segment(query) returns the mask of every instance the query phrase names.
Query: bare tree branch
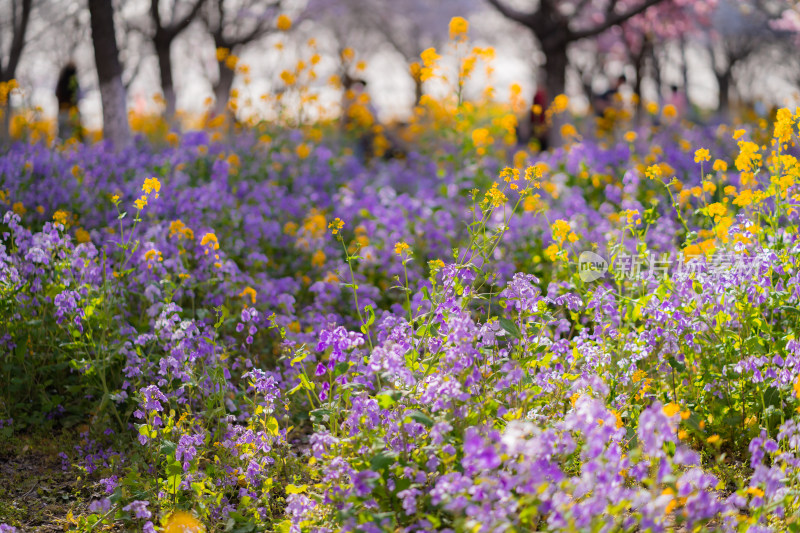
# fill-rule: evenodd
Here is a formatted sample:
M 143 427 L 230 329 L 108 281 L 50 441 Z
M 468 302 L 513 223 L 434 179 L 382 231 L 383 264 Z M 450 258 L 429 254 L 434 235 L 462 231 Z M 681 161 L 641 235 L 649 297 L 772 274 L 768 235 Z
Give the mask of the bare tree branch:
M 572 41 L 595 36 L 604 32 L 614 26 L 618 25 L 635 16 L 643 12 L 649 8 L 663 1 L 664 0 L 645 0 L 643 3 L 620 14 L 609 14 L 604 21 L 593 28 L 579 31 L 570 32 L 570 40 Z
M 488 0 L 488 2 L 504 16 L 525 26 L 530 27 L 534 24 L 536 12 L 526 13 L 512 8 L 503 2 L 503 0 Z

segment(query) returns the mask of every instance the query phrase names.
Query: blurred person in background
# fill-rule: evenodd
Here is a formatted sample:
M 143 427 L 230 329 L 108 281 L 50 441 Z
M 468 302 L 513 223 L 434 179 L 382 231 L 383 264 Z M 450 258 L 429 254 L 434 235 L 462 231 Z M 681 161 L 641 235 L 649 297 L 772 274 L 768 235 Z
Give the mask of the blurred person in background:
M 677 119 L 681 119 L 686 117 L 688 110 L 688 104 L 686 96 L 684 92 L 680 90 L 678 86 L 674 84 L 670 86 L 670 96 L 667 103 L 673 106 L 676 112 Z
M 532 137 L 538 141 L 540 151 L 545 151 L 549 148 L 548 141 L 548 126 L 546 117 L 547 97 L 545 86 L 544 72 L 542 70 L 539 77 L 531 108 L 530 123 Z
M 71 138 L 76 138 L 81 142 L 83 139 L 83 133 L 78 105 L 80 97 L 80 89 L 77 76 L 77 68 L 73 62 L 70 62 L 62 68 L 57 84 L 55 94 L 58 101 L 58 119 L 57 123 L 58 131 L 58 138 L 65 141 Z

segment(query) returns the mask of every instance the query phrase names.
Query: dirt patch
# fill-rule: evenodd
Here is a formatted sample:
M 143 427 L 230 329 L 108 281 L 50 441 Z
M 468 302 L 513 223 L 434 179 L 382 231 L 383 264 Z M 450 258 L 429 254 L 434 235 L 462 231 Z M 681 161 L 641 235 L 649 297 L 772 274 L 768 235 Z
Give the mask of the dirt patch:
M 76 515 L 86 511 L 86 503 L 91 495 L 87 494 L 82 483 L 72 469 L 65 471 L 58 453 L 69 449 L 69 438 L 59 437 L 52 438 L 22 438 L 13 443 L 0 443 L 0 522 L 15 526 L 22 532 L 63 532 L 68 527 L 70 511 Z

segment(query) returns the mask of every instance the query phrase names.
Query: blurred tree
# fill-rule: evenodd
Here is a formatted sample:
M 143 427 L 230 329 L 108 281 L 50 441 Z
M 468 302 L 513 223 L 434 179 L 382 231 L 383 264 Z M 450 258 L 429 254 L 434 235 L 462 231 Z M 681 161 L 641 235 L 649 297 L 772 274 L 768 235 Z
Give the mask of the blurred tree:
M 670 43 L 679 43 L 682 47 L 688 39 L 703 35 L 710 30 L 713 12 L 717 4 L 717 0 L 665 0 L 603 33 L 596 39 L 603 49 L 615 48 L 622 51 L 622 59 L 633 67 L 635 75 L 632 82 L 634 95 L 637 95 L 636 110 L 640 112 L 642 105 L 642 86 L 648 69 L 654 82 L 659 101 L 663 95 L 660 59 L 659 51 L 663 51 Z M 688 73 L 684 78 L 684 93 L 687 88 Z
M 545 59 L 543 67 L 546 77 L 546 95 L 549 103 L 556 96 L 565 92 L 567 68 L 569 64 L 568 51 L 570 44 L 586 38 L 595 37 L 654 6 L 664 0 L 608 0 L 601 2 L 586 0 L 540 0 L 530 9 L 522 10 L 507 4 L 505 0 L 488 0 L 501 14 L 527 28 L 537 40 Z M 550 140 L 555 145 L 561 142 L 558 126 L 551 128 Z M 525 3 L 535 4 L 529 0 Z
M 114 8 L 111 0 L 88 0 L 92 38 L 103 112 L 103 127 L 104 135 L 118 150 L 130 142 L 130 129 L 128 121 L 126 101 L 126 91 L 122 81 L 122 66 L 120 62 L 115 30 L 114 17 Z
M 705 42 L 714 76 L 717 82 L 719 91 L 718 106 L 718 114 L 723 117 L 728 117 L 730 110 L 730 96 L 734 86 L 736 70 L 758 51 L 762 50 L 773 42 L 774 33 L 769 25 L 770 17 L 758 0 L 720 0 L 713 15 L 713 30 L 707 34 Z
M 373 53 L 386 43 L 406 61 L 415 89 L 415 105 L 423 95 L 423 84 L 418 74 L 420 55 L 424 50 L 431 47 L 440 48 L 448 39 L 448 23 L 451 18 L 457 16 L 467 17 L 480 3 L 476 0 L 451 0 L 444 2 L 431 2 L 427 0 L 311 0 L 306 10 L 311 18 L 328 28 L 333 34 L 338 43 L 340 52 L 347 48 Z M 341 65 L 342 79 L 347 78 L 346 65 Z
M 212 87 L 215 96 L 214 115 L 221 114 L 226 111 L 236 72 L 236 65 L 230 58 L 235 58 L 245 46 L 262 38 L 276 29 L 276 21 L 281 5 L 281 0 L 211 0 L 201 15 L 217 50 L 224 49 L 228 54 L 217 54 L 219 74 Z
M 366 27 L 371 27 L 404 58 L 409 66 L 409 71 L 415 86 L 415 105 L 418 104 L 423 93 L 423 83 L 419 75 L 420 54 L 429 47 L 440 48 L 448 39 L 447 22 L 455 16 L 468 17 L 476 8 L 476 2 L 471 0 L 452 0 L 448 2 L 431 3 L 424 0 L 370 0 L 366 2 L 359 2 L 361 8 L 357 11 L 363 16 Z
M 180 8 L 183 4 L 178 0 L 171 1 L 151 0 L 149 13 L 153 26 L 152 40 L 158 60 L 160 79 L 166 105 L 165 114 L 168 120 L 172 120 L 176 110 L 176 95 L 174 87 L 171 52 L 173 42 L 197 17 L 206 0 L 195 0 L 185 9 Z M 168 22 L 162 15 L 162 9 L 171 12 Z M 183 14 L 179 15 L 182 10 Z
M 0 20 L 0 83 L 6 84 L 15 78 L 17 69 L 26 41 L 26 36 L 33 6 L 33 0 L 6 0 L 5 5 L 0 12 L 4 14 Z M 10 133 L 11 104 L 4 84 L 4 88 L 0 90 L 0 111 L 2 118 L 0 140 L 7 140 Z
M 568 66 L 568 48 L 571 43 L 584 39 L 597 36 L 639 14 L 664 0 L 647 0 L 629 1 L 607 0 L 603 9 L 598 9 L 597 3 L 586 0 L 539 0 L 536 9 L 523 11 L 507 5 L 504 0 L 488 0 L 500 13 L 522 25 L 532 32 L 539 44 L 545 57 L 544 69 L 547 76 L 547 90 L 549 100 L 564 92 L 566 71 Z

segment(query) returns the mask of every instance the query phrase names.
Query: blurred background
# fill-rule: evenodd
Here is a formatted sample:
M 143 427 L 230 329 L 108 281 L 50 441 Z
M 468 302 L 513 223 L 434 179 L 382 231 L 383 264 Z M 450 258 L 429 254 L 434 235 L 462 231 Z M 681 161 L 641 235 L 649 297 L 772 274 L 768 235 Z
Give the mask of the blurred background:
M 98 130 L 104 122 L 104 107 L 124 105 L 128 113 L 177 117 L 186 124 L 200 117 L 229 112 L 239 119 L 274 116 L 278 97 L 283 107 L 306 99 L 314 102 L 304 119 L 338 116 L 343 93 L 356 83 L 362 85 L 381 121 L 406 120 L 423 94 L 438 95 L 451 90 L 443 77 L 424 79 L 424 52 L 434 47 L 440 65 L 460 65 L 474 50 L 484 63 L 459 90 L 459 98 L 470 99 L 489 90 L 498 102 L 517 97 L 531 104 L 538 89 L 548 103 L 556 94 L 567 93 L 572 113 L 590 113 L 604 93 L 620 92 L 632 106 L 685 101 L 687 117 L 726 117 L 744 108 L 765 115 L 772 107 L 798 104 L 800 81 L 800 6 L 787 0 L 101 0 L 1 0 L 0 9 L 0 91 L 5 133 L 14 114 L 33 120 L 54 120 L 60 107 L 56 89 L 65 66 L 74 63 L 74 94 L 61 97 L 74 100 L 85 127 Z M 464 17 L 469 28 L 452 27 L 453 17 Z M 113 120 L 113 111 L 106 108 L 106 122 Z

